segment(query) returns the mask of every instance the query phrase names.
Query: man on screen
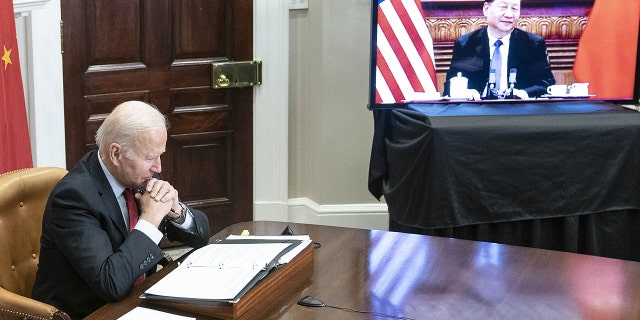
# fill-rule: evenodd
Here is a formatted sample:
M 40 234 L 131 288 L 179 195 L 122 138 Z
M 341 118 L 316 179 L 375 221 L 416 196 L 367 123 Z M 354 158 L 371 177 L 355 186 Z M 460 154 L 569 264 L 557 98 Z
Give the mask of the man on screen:
M 514 97 L 523 99 L 540 96 L 547 93 L 546 88 L 556 83 L 550 67 L 545 41 L 540 36 L 515 28 L 520 15 L 521 0 L 485 0 L 483 7 L 483 13 L 487 20 L 487 26 L 464 35 L 457 40 L 454 45 L 452 59 L 444 87 L 444 95 L 450 95 L 450 79 L 459 73 L 468 79 L 468 91 L 467 97 L 476 100 L 487 95 L 490 80 L 495 79 L 496 92 L 503 93 L 509 88 L 510 78 L 515 81 Z M 515 78 L 512 71 L 516 71 Z

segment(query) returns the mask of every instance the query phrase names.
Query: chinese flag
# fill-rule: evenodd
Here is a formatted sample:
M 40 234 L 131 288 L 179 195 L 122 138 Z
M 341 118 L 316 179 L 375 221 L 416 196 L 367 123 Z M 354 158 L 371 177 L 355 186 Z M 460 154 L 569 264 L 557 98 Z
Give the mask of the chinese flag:
M 13 170 L 32 167 L 32 159 L 22 80 L 21 76 L 13 7 L 13 0 L 0 0 L 0 119 L 0 173 L 8 172 Z
M 577 53 L 573 69 L 573 75 L 577 82 L 590 82 L 589 89 L 590 93 L 594 94 L 599 98 L 628 98 L 633 96 L 637 47 L 636 43 L 638 39 L 640 12 L 640 0 L 595 0 L 585 28 L 578 45 Z

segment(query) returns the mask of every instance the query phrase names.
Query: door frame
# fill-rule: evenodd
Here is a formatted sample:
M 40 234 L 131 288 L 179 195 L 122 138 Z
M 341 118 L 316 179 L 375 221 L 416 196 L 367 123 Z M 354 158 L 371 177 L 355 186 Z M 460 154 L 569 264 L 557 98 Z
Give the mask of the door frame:
M 263 84 L 254 88 L 254 145 L 253 150 L 254 158 L 253 162 L 254 174 L 254 220 L 288 221 L 288 146 L 289 108 L 288 102 L 289 92 L 289 0 L 272 0 L 266 1 L 254 0 L 254 31 L 253 41 L 254 59 L 263 60 Z
M 253 0 L 254 28 L 253 45 L 254 59 L 263 60 L 263 84 L 253 88 L 254 101 L 253 112 L 254 135 L 253 156 L 254 220 L 288 221 L 288 94 L 289 36 L 289 0 L 271 0 L 267 1 Z M 26 71 L 25 90 L 33 156 L 35 167 L 54 166 L 66 168 L 65 146 L 63 85 L 62 80 L 62 60 L 60 38 L 60 0 L 14 0 L 14 10 L 19 11 L 24 2 L 32 1 L 45 4 L 33 10 L 25 11 L 24 16 L 17 18 L 16 23 L 24 24 L 24 35 L 19 39 L 22 69 Z

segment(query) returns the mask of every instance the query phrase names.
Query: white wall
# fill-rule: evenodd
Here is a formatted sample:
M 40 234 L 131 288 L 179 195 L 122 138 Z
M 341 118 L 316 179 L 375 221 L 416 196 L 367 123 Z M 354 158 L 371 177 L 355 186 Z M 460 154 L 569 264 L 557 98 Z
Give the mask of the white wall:
M 302 215 L 301 220 L 312 221 L 322 221 L 337 219 L 343 224 L 368 228 L 386 229 L 388 221 L 386 205 L 377 201 L 367 190 L 368 170 L 373 131 L 373 120 L 371 112 L 367 108 L 369 88 L 371 0 L 325 0 L 321 1 L 309 1 L 309 10 L 290 10 L 289 125 L 289 192 L 291 209 Z

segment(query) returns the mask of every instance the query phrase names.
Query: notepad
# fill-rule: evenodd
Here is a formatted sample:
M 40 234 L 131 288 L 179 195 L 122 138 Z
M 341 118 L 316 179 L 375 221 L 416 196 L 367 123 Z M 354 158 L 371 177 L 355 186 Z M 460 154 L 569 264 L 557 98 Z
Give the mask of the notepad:
M 222 301 L 237 301 L 243 291 L 249 288 L 276 267 L 279 257 L 292 244 L 288 242 L 266 243 L 218 243 L 210 244 L 191 253 L 182 264 L 146 291 L 143 297 L 150 295 L 157 297 Z

